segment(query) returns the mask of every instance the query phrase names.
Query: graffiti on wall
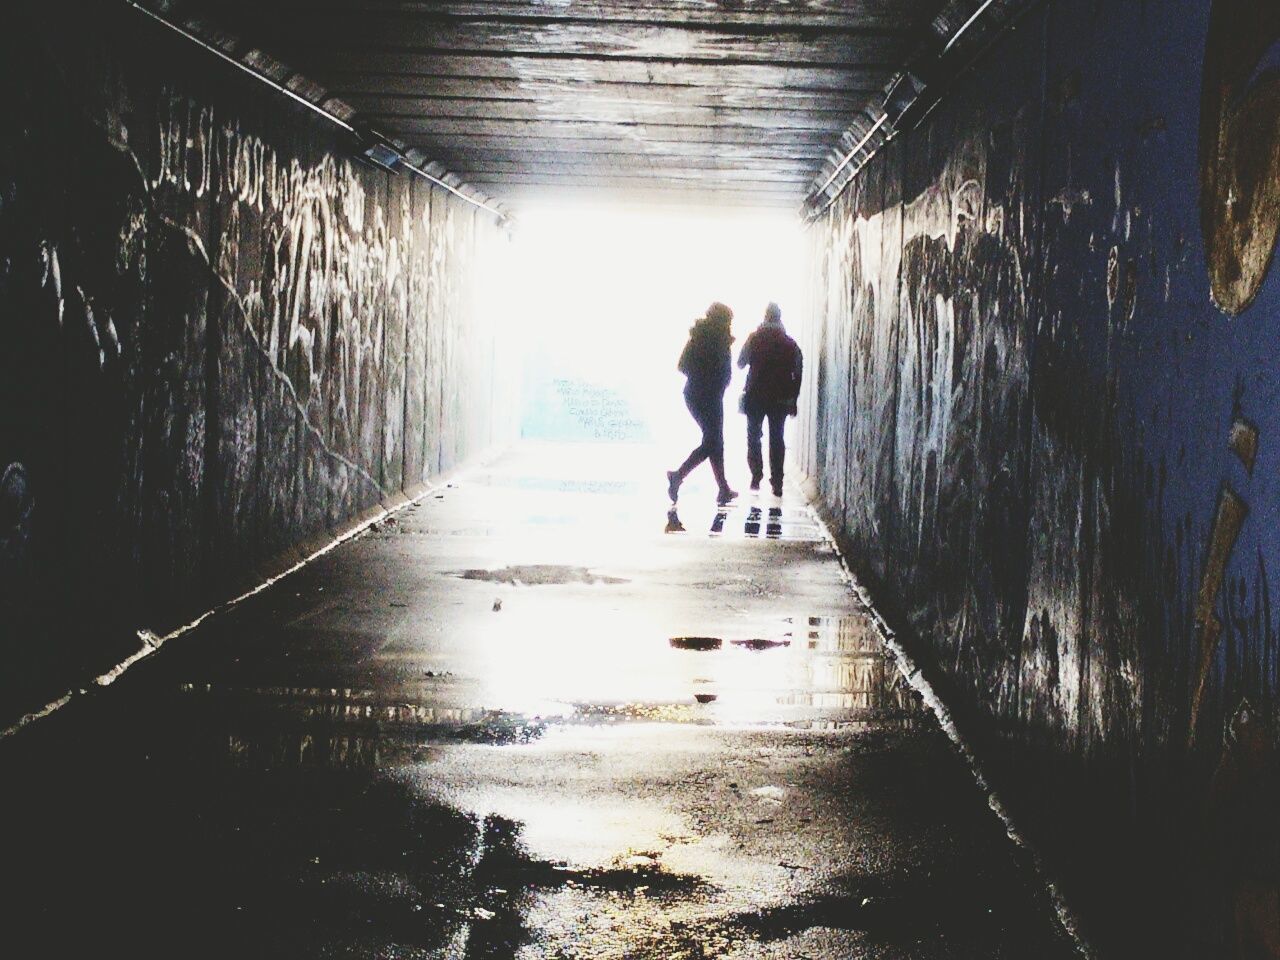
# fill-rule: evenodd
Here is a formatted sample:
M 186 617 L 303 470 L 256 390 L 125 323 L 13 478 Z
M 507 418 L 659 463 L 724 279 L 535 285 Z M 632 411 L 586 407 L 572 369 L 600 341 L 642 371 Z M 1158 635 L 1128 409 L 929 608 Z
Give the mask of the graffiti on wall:
M 1026 531 L 1027 503 L 1019 482 L 1025 471 L 1024 415 L 1027 409 L 1028 370 L 1026 338 L 1029 298 L 1023 255 L 1005 227 L 1005 198 L 988 196 L 985 183 L 963 175 L 958 183 L 931 186 L 906 206 L 906 225 L 914 231 L 903 247 L 898 392 L 899 510 L 912 561 L 939 583 L 938 603 L 955 630 L 958 659 L 968 642 L 993 644 L 1022 626 L 1024 592 L 1019 589 Z M 945 570 L 974 564 L 983 557 L 984 577 L 946 577 Z
M 1270 0 L 1216 0 L 1212 9 L 1204 65 L 1200 134 L 1201 206 L 1202 227 L 1214 302 L 1226 313 L 1237 316 L 1254 301 L 1271 264 L 1280 230 L 1280 63 L 1270 56 L 1280 39 L 1280 5 Z
M 213 603 L 300 541 L 320 536 L 385 497 L 510 434 L 485 384 L 495 381 L 494 325 L 468 299 L 495 223 L 453 211 L 461 202 L 427 182 L 358 166 L 330 128 L 229 81 L 211 61 L 190 62 L 90 4 L 71 18 L 55 5 L 31 5 L 31 29 L 0 32 L 0 71 L 9 94 L 0 104 L 0 323 L 8 348 L 0 358 L 0 637 L 20 637 L 29 623 L 38 642 L 3 647 L 13 668 L 0 675 L 0 712 L 40 705 L 78 679 L 77 670 L 110 668 L 137 649 L 138 627 L 161 628 Z M 444 398 L 468 398 L 466 422 L 445 424 Z M 462 341 L 465 329 L 467 364 L 446 365 L 444 344 Z
M 931 120 L 899 139 L 901 156 L 879 155 L 835 205 L 815 239 L 826 258 L 813 342 L 831 346 L 814 405 L 818 421 L 805 455 L 850 552 L 937 672 L 951 701 L 1047 845 L 1065 857 L 1076 892 L 1104 914 L 1115 853 L 1175 822 L 1180 836 L 1140 848 L 1163 857 L 1202 843 L 1206 818 L 1222 824 L 1223 840 L 1203 843 L 1209 893 L 1192 913 L 1215 936 L 1238 936 L 1240 957 L 1280 957 L 1277 796 L 1280 636 L 1271 602 L 1275 564 L 1274 394 L 1275 252 L 1280 226 L 1280 6 L 1269 0 L 1185 1 L 1176 20 L 1151 16 L 1149 5 L 1063 3 L 1044 12 L 1047 55 L 1011 38 L 984 77 L 956 90 Z M 884 218 L 890 203 L 901 209 L 899 297 L 863 303 L 893 244 L 851 241 Z M 903 195 L 881 204 L 864 184 L 897 164 L 906 171 Z M 892 432 L 891 468 L 883 478 L 856 468 Z M 876 354 L 895 357 L 892 377 L 880 383 L 866 369 Z M 874 526 L 868 504 L 888 494 L 890 521 Z M 1168 69 L 1205 53 L 1203 76 Z M 1046 97 L 1008 94 L 1011 75 Z M 890 397 L 893 414 L 858 422 Z M 1095 867 L 1070 864 L 1086 848 Z M 1215 766 L 1220 771 L 1206 806 L 1206 784 Z M 1250 309 L 1248 324 L 1223 322 Z M 1128 908 L 1107 919 L 1132 921 Z
M 308 425 L 352 467 L 361 459 L 360 425 L 368 418 L 370 384 L 378 382 L 383 369 L 383 310 L 388 273 L 398 267 L 398 248 L 391 249 L 382 208 L 370 202 L 365 185 L 350 161 L 326 154 L 310 165 L 281 155 L 261 137 L 244 130 L 234 117 L 218 118 L 214 109 L 168 89 L 162 95 L 163 113 L 158 122 L 158 165 L 150 189 L 179 191 L 197 200 L 207 197 L 222 209 L 224 220 L 217 248 L 208 255 L 221 282 L 235 299 L 245 332 L 293 395 Z M 249 221 L 260 222 L 266 234 L 261 250 L 243 250 L 240 238 Z M 358 469 L 373 483 L 378 482 L 363 462 Z
M 1232 316 L 1244 312 L 1254 301 L 1268 273 L 1280 232 L 1280 64 L 1268 58 L 1280 41 L 1280 5 L 1262 0 L 1216 0 L 1211 11 L 1205 53 L 1200 125 L 1201 217 L 1212 298 L 1218 307 Z M 1246 501 L 1224 482 L 1217 502 L 1195 610 L 1200 657 L 1192 696 L 1188 741 L 1194 745 L 1201 709 L 1223 626 L 1215 611 L 1229 560 L 1249 511 Z M 1258 449 L 1258 427 L 1237 413 L 1228 436 L 1228 447 L 1251 476 Z

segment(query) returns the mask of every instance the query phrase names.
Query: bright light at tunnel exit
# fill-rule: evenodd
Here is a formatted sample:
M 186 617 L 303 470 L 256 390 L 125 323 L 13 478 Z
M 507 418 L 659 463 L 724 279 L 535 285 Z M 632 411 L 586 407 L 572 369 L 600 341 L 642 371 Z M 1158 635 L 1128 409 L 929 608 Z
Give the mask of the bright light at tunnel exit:
M 726 394 L 726 439 L 735 447 L 735 410 L 745 373 L 736 368 L 737 352 L 772 300 L 782 306 L 784 322 L 794 334 L 803 326 L 805 280 L 803 227 L 793 212 L 623 207 L 522 210 L 514 235 L 511 261 L 515 274 L 512 326 L 520 331 L 525 358 L 521 433 L 525 438 L 592 441 L 652 441 L 680 456 L 696 441 L 697 431 L 684 408 L 681 393 L 684 381 L 675 366 L 691 325 L 716 300 L 734 309 L 734 380 Z

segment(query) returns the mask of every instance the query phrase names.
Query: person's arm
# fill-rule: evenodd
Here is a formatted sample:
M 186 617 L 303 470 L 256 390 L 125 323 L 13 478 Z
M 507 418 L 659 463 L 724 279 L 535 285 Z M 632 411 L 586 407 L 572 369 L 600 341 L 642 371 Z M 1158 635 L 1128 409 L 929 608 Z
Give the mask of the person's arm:
M 740 352 L 737 364 L 738 368 L 744 368 L 752 362 L 753 345 L 755 340 L 755 334 L 753 333 L 746 340 Z
M 797 344 L 794 348 L 794 353 L 791 386 L 791 394 L 789 416 L 798 416 L 798 400 L 803 372 L 803 355 Z

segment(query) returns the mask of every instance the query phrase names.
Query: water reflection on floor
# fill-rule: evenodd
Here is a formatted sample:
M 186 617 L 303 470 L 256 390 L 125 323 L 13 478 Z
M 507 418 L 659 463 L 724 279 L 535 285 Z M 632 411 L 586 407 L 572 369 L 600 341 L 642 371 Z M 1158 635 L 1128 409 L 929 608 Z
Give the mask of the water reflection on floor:
M 111 948 L 135 957 L 701 958 L 1066 957 L 1039 889 L 1016 860 L 999 823 L 849 597 L 837 561 L 797 492 L 722 508 L 691 482 L 675 517 L 659 485 L 633 481 L 649 464 L 642 448 L 611 451 L 519 451 L 296 574 L 126 676 L 109 691 L 5 744 L 0 839 L 12 885 L 3 902 L 0 953 L 75 957 Z
M 779 724 L 791 729 L 910 729 L 922 712 L 919 700 L 895 667 L 864 617 L 802 618 L 798 628 L 788 622 L 780 639 L 673 637 L 656 654 L 689 693 L 685 699 L 666 702 L 549 702 L 546 713 L 528 714 L 489 708 L 444 706 L 427 699 L 408 703 L 400 692 L 346 687 L 254 686 L 186 682 L 178 685 L 182 709 L 200 713 L 204 723 L 226 722 L 229 757 L 254 763 L 353 766 L 376 766 L 413 760 L 430 743 L 520 744 L 542 735 L 549 727 L 599 723 Z
M 697 516 L 691 521 L 694 531 L 705 529 L 709 535 L 727 537 L 805 540 L 821 540 L 820 531 L 809 512 L 793 508 L 785 511 L 781 505 L 762 506 L 757 504 L 730 504 L 710 511 L 710 524 L 705 523 L 706 509 L 682 510 L 685 517 Z M 688 533 L 691 528 L 681 519 L 682 509 L 676 504 L 667 509 L 665 533 Z

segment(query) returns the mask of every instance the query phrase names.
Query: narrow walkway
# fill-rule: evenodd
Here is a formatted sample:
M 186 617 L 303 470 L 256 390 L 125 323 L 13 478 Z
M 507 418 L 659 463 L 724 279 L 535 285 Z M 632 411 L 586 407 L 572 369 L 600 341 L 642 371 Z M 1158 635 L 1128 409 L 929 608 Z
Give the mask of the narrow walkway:
M 514 958 L 1068 958 L 1039 885 L 1015 861 L 1014 849 L 960 762 L 856 612 L 836 559 L 799 495 L 754 496 L 718 512 L 709 486 L 686 485 L 679 514 L 668 514 L 661 469 L 645 448 L 526 445 L 471 474 L 170 646 L 107 690 L 0 745 L 7 892 L 0 935 L 8 956 Z

